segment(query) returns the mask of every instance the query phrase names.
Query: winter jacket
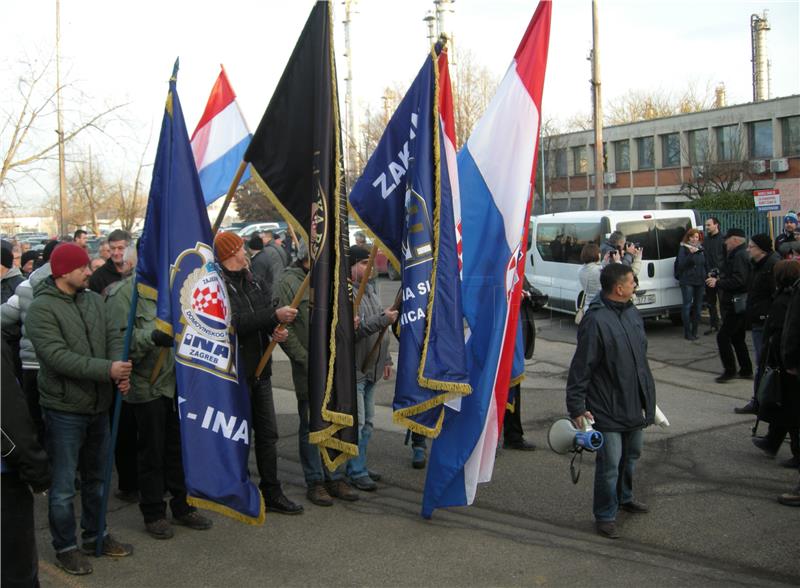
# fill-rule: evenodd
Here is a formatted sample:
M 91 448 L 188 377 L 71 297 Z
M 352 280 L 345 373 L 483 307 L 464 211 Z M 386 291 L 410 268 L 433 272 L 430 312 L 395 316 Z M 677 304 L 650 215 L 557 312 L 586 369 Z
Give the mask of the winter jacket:
M 156 327 L 156 301 L 148 292 L 139 292 L 137 307 L 129 353 L 129 358 L 133 365 L 130 391 L 123 397 L 125 401 L 133 404 L 148 402 L 161 397 L 174 398 L 176 385 L 174 368 L 175 364 L 174 349 L 157 346 L 151 338 L 151 333 Z M 133 291 L 133 278 L 129 277 L 110 286 L 106 300 L 107 317 L 112 327 L 118 331 L 124 339 Z M 151 385 L 150 378 L 163 348 L 166 355 L 155 382 Z
M 89 280 L 89 289 L 99 294 L 105 294 L 105 291 L 108 286 L 123 279 L 123 274 L 119 272 L 111 258 L 109 258 L 104 265 L 97 269 L 92 275 Z
M 780 260 L 780 256 L 774 252 L 765 256 L 757 262 L 751 260 L 751 279 L 747 302 L 747 313 L 750 324 L 757 327 L 763 324 L 770 310 L 775 292 L 775 280 L 773 270 L 776 263 Z
M 0 392 L 1 400 L 0 413 L 2 433 L 2 475 L 17 475 L 20 481 L 29 484 L 35 492 L 41 492 L 50 487 L 51 478 L 48 457 L 37 439 L 37 430 L 31 418 L 25 396 L 13 373 L 13 360 L 9 346 L 3 340 L 2 345 L 2 380 Z
M 783 365 L 790 369 L 793 368 L 800 373 L 800 336 L 797 335 L 800 333 L 800 279 L 792 285 L 791 295 L 785 318 L 780 341 L 781 357 Z
M 272 333 L 279 323 L 275 314 L 275 306 L 270 285 L 254 276 L 248 269 L 233 272 L 223 268 L 222 274 L 226 283 L 231 310 L 231 322 L 236 331 L 240 358 L 244 365 L 244 371 L 248 379 L 254 378 L 257 367 L 264 352 L 269 344 Z M 262 379 L 271 375 L 271 358 L 261 375 Z
M 51 275 L 51 271 L 49 261 L 31 274 L 29 278 L 19 285 L 14 296 L 2 305 L 2 327 L 4 331 L 17 324 L 21 329 L 20 354 L 23 369 L 38 369 L 39 365 L 34 348 L 26 332 L 25 321 L 28 310 L 33 299 L 33 291 L 36 285 Z
M 262 254 L 269 265 L 272 282 L 268 283 L 271 288 L 275 287 L 285 269 L 289 263 L 289 259 L 285 249 L 280 245 L 276 244 L 274 241 L 270 241 L 262 250 Z
M 760 371 L 762 375 L 765 366 L 780 367 L 781 393 L 781 406 L 767 405 L 759 406 L 758 418 L 774 425 L 790 428 L 800 427 L 800 381 L 797 376 L 788 373 L 785 366 L 782 362 L 781 351 L 779 347 L 784 330 L 784 324 L 791 301 L 792 293 L 792 288 L 785 288 L 777 292 L 769 309 L 768 316 L 764 324 Z
M 298 400 L 308 400 L 308 347 L 309 325 L 309 306 L 307 294 L 298 305 L 298 312 L 295 321 L 288 326 L 288 339 L 279 344 L 290 359 L 292 368 L 292 376 L 295 387 L 296 396 Z M 282 275 L 277 287 L 278 307 L 289 305 L 300 288 L 307 274 L 305 269 L 292 264 Z
M 584 301 L 585 309 L 592 302 L 601 289 L 600 276 L 602 269 L 602 264 L 599 262 L 591 262 L 593 263 L 584 264 L 579 271 L 578 276 L 582 291 L 584 292 Z
M 681 243 L 676 260 L 676 266 L 678 279 L 680 286 L 703 286 L 706 276 L 706 265 L 704 249 L 700 246 L 694 254 L 685 246 Z
M 715 269 L 721 272 L 724 265 L 726 256 L 725 252 L 723 236 L 720 231 L 714 236 L 706 234 L 703 245 L 705 251 L 706 273 L 708 273 Z
M 578 329 L 576 350 L 569 370 L 566 393 L 566 404 L 570 417 L 575 418 L 588 410 L 595 417 L 595 428 L 600 431 L 615 432 L 638 430 L 653 423 L 656 400 L 655 384 L 647 360 L 647 340 L 641 315 L 632 302 L 620 303 L 609 301 L 601 294 L 590 304 Z
M 775 238 L 774 247 L 775 251 L 778 251 L 781 245 L 788 242 L 792 242 L 796 241 L 795 233 L 793 232 L 788 234 L 784 231 L 779 235 Z
M 732 311 L 733 307 L 733 297 L 747 293 L 749 288 L 751 268 L 750 259 L 744 243 L 728 253 L 722 271 L 716 285 L 717 288 L 720 293 L 720 305 L 723 310 L 728 311 Z
M 270 257 L 262 250 L 260 250 L 251 258 L 250 267 L 252 273 L 258 278 L 268 284 L 274 284 L 272 269 L 270 263 Z
M 374 355 L 371 362 L 365 367 L 364 364 L 378 339 L 380 331 L 391 324 L 389 318 L 385 315 L 378 294 L 370 288 L 366 288 L 358 309 L 360 320 L 359 328 L 355 332 L 355 363 L 357 383 L 365 379 L 370 382 L 378 382 L 383 376 L 383 368 L 388 365 L 393 365 L 389 350 L 389 342 L 390 338 L 386 332 L 381 342 L 380 348 Z M 360 284 L 356 282 L 353 286 L 353 291 L 357 292 Z
M 7 272 L 0 280 L 0 297 L 2 303 L 6 303 L 11 296 L 13 296 L 17 288 L 25 279 L 19 268 L 11 267 Z
M 110 372 L 112 361 L 121 358 L 123 339 L 118 329 L 112 328 L 106 318 L 106 307 L 101 296 L 87 289 L 70 295 L 59 290 L 51 276 L 39 283 L 34 290 L 34 299 L 30 306 L 25 322 L 26 330 L 35 348 L 39 361 L 38 384 L 41 407 L 67 412 L 92 415 L 107 411 L 112 403 L 113 387 Z

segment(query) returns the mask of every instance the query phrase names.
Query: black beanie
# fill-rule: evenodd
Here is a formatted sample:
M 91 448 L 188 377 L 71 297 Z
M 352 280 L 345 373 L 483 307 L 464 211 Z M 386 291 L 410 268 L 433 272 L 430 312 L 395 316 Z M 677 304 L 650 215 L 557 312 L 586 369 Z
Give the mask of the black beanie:
M 10 269 L 13 265 L 13 254 L 12 249 L 3 245 L 0 249 L 2 257 L 1 256 L 0 262 L 4 268 Z
M 763 251 L 768 254 L 773 251 L 773 247 L 772 242 L 768 235 L 763 233 L 751 236 L 750 240 Z

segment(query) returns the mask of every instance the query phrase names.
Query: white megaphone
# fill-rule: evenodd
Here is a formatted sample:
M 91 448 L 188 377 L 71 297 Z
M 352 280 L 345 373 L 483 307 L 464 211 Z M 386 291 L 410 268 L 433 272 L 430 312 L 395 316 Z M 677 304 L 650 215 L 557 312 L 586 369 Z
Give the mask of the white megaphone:
M 548 434 L 548 444 L 553 451 L 559 454 L 565 454 L 582 450 L 595 451 L 601 448 L 604 441 L 602 433 L 593 429 L 588 419 L 584 419 L 585 425 L 584 429 L 577 429 L 571 419 L 565 417 L 557 420 L 551 425 Z

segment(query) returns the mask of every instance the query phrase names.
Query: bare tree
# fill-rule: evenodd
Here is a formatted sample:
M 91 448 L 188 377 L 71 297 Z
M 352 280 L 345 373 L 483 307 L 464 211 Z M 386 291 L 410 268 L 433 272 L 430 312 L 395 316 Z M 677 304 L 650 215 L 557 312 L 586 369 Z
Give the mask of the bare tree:
M 475 125 L 485 111 L 495 92 L 499 80 L 484 66 L 479 64 L 471 51 L 467 50 L 459 53 L 453 90 L 455 129 L 458 150 L 469 137 Z
M 283 219 L 280 214 L 272 203 L 261 190 L 255 180 L 252 178 L 237 187 L 234 199 L 234 204 L 239 218 L 243 221 L 252 221 L 254 222 Z
M 67 180 L 67 191 L 70 204 L 70 214 L 64 216 L 71 217 L 75 225 L 88 225 L 94 234 L 99 234 L 99 225 L 98 220 L 100 212 L 109 206 L 109 189 L 108 184 L 99 165 L 94 160 L 89 149 L 87 160 L 77 163 Z M 74 222 L 77 218 L 85 219 L 84 222 Z
M 737 124 L 734 131 L 733 125 L 717 129 L 708 133 L 704 142 L 694 146 L 688 143 L 682 146 L 683 159 L 692 163 L 691 177 L 681 186 L 681 192 L 692 200 L 704 198 L 714 194 L 741 194 L 745 192 L 745 185 L 753 180 L 750 163 L 747 157 L 742 127 Z M 717 133 L 725 133 L 724 137 L 718 137 Z
M 705 88 L 701 89 L 694 83 L 690 83 L 684 91 L 676 96 L 672 94 L 659 91 L 649 91 L 632 89 L 625 94 L 611 101 L 604 107 L 605 116 L 604 125 L 617 125 L 686 113 L 709 109 L 713 102 L 713 92 L 710 84 L 706 84 Z

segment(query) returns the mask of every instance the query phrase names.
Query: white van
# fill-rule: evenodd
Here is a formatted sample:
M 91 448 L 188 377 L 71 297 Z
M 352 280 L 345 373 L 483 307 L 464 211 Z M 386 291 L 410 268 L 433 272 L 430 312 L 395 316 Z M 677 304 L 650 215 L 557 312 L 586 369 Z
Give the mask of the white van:
M 531 217 L 528 253 L 525 273 L 529 283 L 549 296 L 548 307 L 554 310 L 575 314 L 582 294 L 578 274 L 581 267 L 580 254 L 584 245 L 592 242 L 601 245 L 614 230 L 622 232 L 628 241 L 636 243 L 643 248 L 642 264 L 638 278 L 639 284 L 634 302 L 644 317 L 669 316 L 675 321 L 680 321 L 681 296 L 680 287 L 674 276 L 674 263 L 681 240 L 688 229 L 698 226 L 694 210 L 679 209 L 673 210 L 619 211 L 582 211 L 548 214 Z

